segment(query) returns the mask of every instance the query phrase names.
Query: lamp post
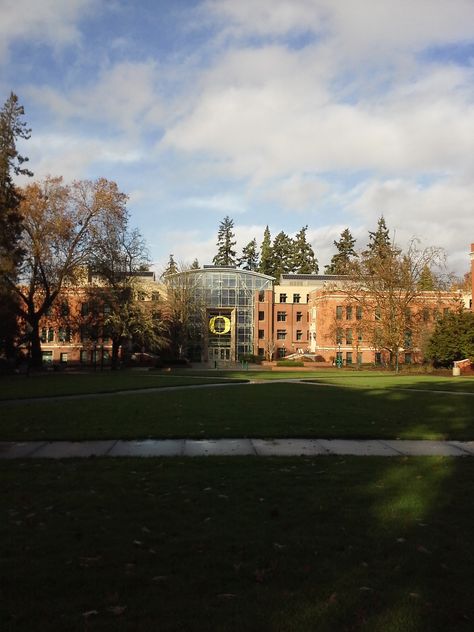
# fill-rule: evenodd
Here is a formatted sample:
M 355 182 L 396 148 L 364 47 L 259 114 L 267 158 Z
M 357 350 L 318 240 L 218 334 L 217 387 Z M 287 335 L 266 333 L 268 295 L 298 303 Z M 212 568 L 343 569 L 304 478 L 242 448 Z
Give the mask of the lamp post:
M 337 360 L 336 364 L 338 368 L 341 368 L 342 366 L 342 358 L 341 347 L 341 343 L 338 343 L 338 349 Z

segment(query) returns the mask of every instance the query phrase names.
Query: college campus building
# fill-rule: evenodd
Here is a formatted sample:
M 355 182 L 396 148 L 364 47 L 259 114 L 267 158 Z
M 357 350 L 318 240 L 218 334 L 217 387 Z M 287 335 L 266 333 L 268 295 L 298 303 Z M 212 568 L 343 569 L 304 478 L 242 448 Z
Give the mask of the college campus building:
M 376 306 L 363 307 L 356 300 L 348 298 L 346 276 L 283 274 L 278 280 L 266 275 L 233 267 L 205 266 L 168 276 L 165 284 L 157 282 L 152 272 L 141 272 L 136 275 L 136 300 L 144 301 L 151 310 L 166 311 L 166 296 L 174 289 L 185 288 L 188 302 L 194 305 L 196 325 L 194 338 L 189 340 L 188 348 L 182 350 L 184 356 L 194 362 L 233 363 L 244 357 L 255 356 L 266 360 L 301 356 L 323 364 L 381 364 L 391 361 L 388 352 L 375 344 L 373 334 L 378 316 Z M 44 362 L 102 366 L 110 363 L 111 341 L 99 320 L 106 318 L 108 309 L 106 296 L 100 307 L 89 305 L 86 288 L 66 288 L 68 311 L 67 319 L 49 313 L 44 319 L 40 330 Z M 461 300 L 466 308 L 474 310 L 471 295 L 454 292 L 423 292 L 423 302 L 410 306 L 417 332 L 407 330 L 404 343 L 399 350 L 399 361 L 407 363 L 422 361 L 422 341 L 427 339 L 437 319 L 448 311 L 459 307 Z M 93 328 L 83 324 L 91 309 L 100 310 L 95 315 Z M 472 270 L 474 274 L 474 243 L 470 255 Z M 64 309 L 60 302 L 56 310 Z

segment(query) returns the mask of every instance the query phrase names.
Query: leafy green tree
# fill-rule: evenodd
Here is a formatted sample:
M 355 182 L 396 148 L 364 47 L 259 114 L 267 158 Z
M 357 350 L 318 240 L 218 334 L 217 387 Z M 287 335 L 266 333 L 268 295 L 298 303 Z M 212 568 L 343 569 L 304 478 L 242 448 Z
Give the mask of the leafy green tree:
M 451 367 L 454 361 L 465 359 L 470 359 L 474 363 L 474 313 L 470 311 L 463 311 L 459 310 L 448 314 L 438 321 L 428 346 L 427 355 L 432 361 L 435 366 Z
M 117 369 L 120 349 L 129 351 L 135 347 L 154 352 L 167 345 L 164 323 L 155 309 L 155 303 L 147 300 L 147 289 L 143 282 L 141 273 L 147 271 L 149 266 L 149 257 L 144 239 L 137 229 L 128 230 L 128 212 L 116 217 L 106 216 L 96 232 L 94 250 L 88 262 L 94 274 L 88 290 L 89 299 L 92 304 L 107 305 L 107 311 L 101 323 L 97 317 L 98 309 L 92 317 L 91 325 L 102 326 L 112 342 L 112 368 Z M 95 316 L 97 323 L 92 322 Z
M 240 257 L 237 265 L 245 270 L 257 271 L 258 267 L 258 260 L 257 243 L 255 237 L 243 248 L 241 257 Z
M 213 260 L 214 265 L 221 266 L 234 266 L 236 263 L 236 255 L 235 246 L 236 244 L 235 235 L 233 231 L 234 223 L 232 219 L 228 216 L 226 216 L 219 226 L 217 238 L 217 244 L 218 250 Z
M 330 264 L 325 267 L 325 274 L 344 275 L 350 273 L 352 261 L 358 256 L 354 248 L 356 240 L 353 237 L 348 227 L 342 232 L 339 240 L 333 242 L 338 252 L 331 258 Z
M 18 102 L 17 96 L 12 92 L 0 112 L 0 320 L 2 324 L 0 331 L 0 353 L 4 352 L 7 357 L 13 357 L 15 353 L 15 344 L 18 334 L 18 324 L 17 317 L 18 301 L 10 282 L 15 281 L 17 269 L 24 254 L 21 244 L 21 236 L 23 228 L 20 210 L 21 194 L 13 181 L 13 175 L 23 175 L 32 176 L 31 172 L 22 165 L 29 159 L 21 156 L 17 150 L 16 145 L 18 139 L 29 139 L 31 130 L 27 128 L 26 124 L 22 119 L 24 115 L 24 109 Z
M 429 291 L 433 291 L 437 289 L 437 282 L 434 274 L 428 265 L 425 265 L 422 270 L 420 275 L 419 286 L 421 290 Z
M 307 233 L 308 226 L 304 226 L 296 235 L 292 243 L 293 252 L 291 266 L 293 272 L 300 274 L 317 274 L 319 269 L 318 263 L 311 245 L 307 240 L 306 231 Z
M 260 262 L 258 267 L 258 271 L 263 274 L 272 275 L 273 271 L 273 256 L 271 240 L 271 234 L 268 225 L 267 225 L 264 232 L 264 235 L 260 250 Z

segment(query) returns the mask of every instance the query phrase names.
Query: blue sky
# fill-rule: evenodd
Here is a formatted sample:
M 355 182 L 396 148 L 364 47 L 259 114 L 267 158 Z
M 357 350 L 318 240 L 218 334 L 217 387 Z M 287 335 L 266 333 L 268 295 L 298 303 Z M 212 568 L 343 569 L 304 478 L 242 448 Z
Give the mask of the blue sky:
M 34 134 L 23 149 L 37 178 L 61 174 L 66 179 L 108 177 L 130 196 L 131 223 L 145 235 L 156 269 L 160 270 L 172 252 L 180 262 L 209 263 L 214 255 L 218 224 L 226 214 L 234 219 L 239 248 L 255 237 L 260 244 L 267 223 L 273 236 L 282 229 L 293 235 L 305 224 L 322 269 L 334 252 L 333 241 L 348 226 L 362 249 L 382 213 L 397 242 L 404 247 L 412 236 L 420 239 L 423 246 L 440 245 L 448 253 L 448 267 L 459 275 L 467 271 L 469 244 L 474 241 L 474 1 L 468 0 L 145 0 L 0 0 L 0 93 L 5 101 L 12 89 L 19 97 Z

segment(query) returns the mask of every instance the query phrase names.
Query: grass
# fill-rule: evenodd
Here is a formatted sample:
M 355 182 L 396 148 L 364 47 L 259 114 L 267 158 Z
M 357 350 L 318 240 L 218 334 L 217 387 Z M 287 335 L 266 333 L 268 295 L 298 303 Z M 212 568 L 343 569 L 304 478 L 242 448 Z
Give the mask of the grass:
M 207 632 L 267 631 L 436 632 L 471 630 L 474 614 L 471 585 L 474 556 L 472 546 L 474 463 L 472 459 L 413 458 L 405 459 L 319 457 L 314 459 L 237 458 L 229 459 L 93 459 L 89 460 L 0 462 L 2 485 L 2 518 L 0 522 L 0 546 L 4 581 L 1 591 L 3 631 L 10 632 L 116 631 Z
M 371 388 L 321 384 L 270 383 L 240 384 L 210 388 L 121 395 L 113 395 L 66 401 L 5 402 L 1 405 L 0 440 L 55 439 L 162 438 L 190 437 L 199 438 L 234 437 L 284 437 L 452 439 L 466 440 L 474 438 L 474 396 L 456 393 L 450 394 L 411 389 L 376 382 Z
M 123 371 L 113 372 L 108 371 L 94 373 L 72 374 L 42 373 L 29 376 L 8 376 L 0 378 L 0 400 L 35 397 L 45 397 L 91 393 L 115 392 L 121 390 L 129 390 L 214 383 L 221 383 L 229 381 L 230 376 L 208 375 L 197 376 L 186 373 L 162 373 L 150 371 Z

